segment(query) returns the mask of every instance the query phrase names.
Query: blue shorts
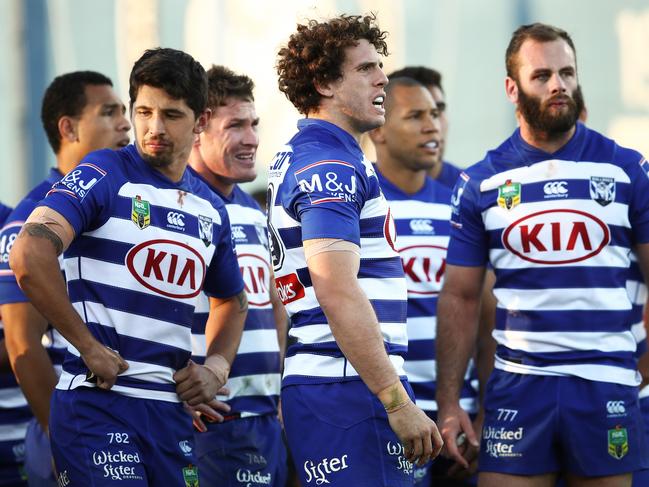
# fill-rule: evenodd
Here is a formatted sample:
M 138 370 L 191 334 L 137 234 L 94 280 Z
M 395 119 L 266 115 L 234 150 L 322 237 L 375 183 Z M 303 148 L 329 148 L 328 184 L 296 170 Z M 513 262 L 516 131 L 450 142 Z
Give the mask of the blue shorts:
M 196 454 L 202 485 L 230 487 L 255 486 L 284 487 L 286 482 L 286 452 L 282 438 L 281 426 L 276 416 L 272 415 L 259 416 L 235 419 L 221 423 L 206 423 L 208 431 L 203 433 L 194 432 Z
M 638 402 L 638 388 L 610 383 L 585 380 L 577 377 L 530 375 L 510 373 L 495 369 L 487 385 L 485 399 L 485 420 L 483 428 L 479 461 L 480 471 L 497 472 L 515 475 L 537 475 L 554 472 L 568 472 L 574 475 L 588 477 L 619 475 L 649 467 L 649 452 Z
M 28 483 L 29 487 L 56 487 L 57 483 L 54 474 L 52 456 L 49 437 L 43 431 L 37 420 L 34 417 L 30 422 L 27 428 L 25 440 L 25 471 L 28 478 Z
M 640 406 L 644 422 L 644 426 L 645 436 L 649 443 L 649 397 L 644 397 L 639 400 Z M 634 472 L 633 477 L 633 487 L 644 487 L 649 486 L 649 469 L 645 469 Z
M 284 387 L 281 394 L 284 425 L 289 446 L 303 487 L 320 486 L 325 484 L 329 487 L 397 487 L 413 485 L 413 464 L 404 459 L 402 446 L 389 425 L 386 413 L 381 403 L 360 380 L 345 382 L 311 385 L 293 385 Z M 412 391 L 406 381 L 402 381 L 407 391 L 412 397 Z
M 27 487 L 26 476 L 23 465 L 25 448 L 24 440 L 14 440 L 0 441 L 0 487 Z
M 168 402 L 134 398 L 99 389 L 78 388 L 70 391 L 55 390 L 51 403 L 50 432 L 51 445 L 58 475 L 59 485 L 82 486 L 133 486 L 198 487 L 198 473 L 193 447 L 192 420 L 181 404 Z

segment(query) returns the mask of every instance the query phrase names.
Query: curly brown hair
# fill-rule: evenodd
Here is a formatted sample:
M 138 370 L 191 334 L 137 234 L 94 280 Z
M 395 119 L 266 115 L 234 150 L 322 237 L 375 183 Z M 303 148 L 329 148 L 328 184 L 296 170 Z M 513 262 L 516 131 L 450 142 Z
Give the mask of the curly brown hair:
M 296 33 L 292 34 L 286 46 L 279 49 L 277 67 L 279 88 L 300 112 L 305 115 L 317 109 L 322 97 L 315 88 L 316 84 L 324 85 L 342 78 L 341 68 L 345 58 L 345 49 L 357 45 L 360 39 L 365 39 L 376 48 L 377 52 L 383 56 L 388 56 L 387 44 L 385 40 L 388 32 L 380 30 L 376 23 L 376 15 L 372 13 L 364 16 L 344 14 L 324 22 L 309 20 L 307 24 L 298 24 Z

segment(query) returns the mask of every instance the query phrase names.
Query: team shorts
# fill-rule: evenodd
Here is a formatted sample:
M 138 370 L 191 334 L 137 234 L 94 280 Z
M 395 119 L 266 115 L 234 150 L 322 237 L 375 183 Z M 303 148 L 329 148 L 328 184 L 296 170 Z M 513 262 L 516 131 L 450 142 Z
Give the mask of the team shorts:
M 645 397 L 641 397 L 639 401 L 642 414 L 644 422 L 644 427 L 645 437 L 649 444 L 649 394 Z M 649 469 L 645 469 L 634 472 L 633 477 L 633 487 L 644 487 L 649 486 Z
M 294 460 L 297 472 L 303 487 L 320 486 L 325 484 L 329 487 L 397 487 L 413 485 L 413 464 L 405 459 L 402 446 L 389 425 L 387 415 L 381 403 L 360 380 L 344 382 L 308 385 L 292 385 L 283 387 L 281 395 L 284 425 L 289 447 Z M 403 383 L 412 399 L 412 390 L 405 379 Z
M 29 487 L 56 487 L 57 483 L 54 474 L 52 456 L 49 437 L 43 431 L 37 420 L 34 417 L 30 422 L 27 428 L 25 440 L 25 471 L 27 475 Z
M 25 447 L 23 438 L 18 440 L 12 440 L 0 441 L 0 487 L 27 487 L 26 476 L 23 465 Z
M 529 375 L 505 372 L 495 369 L 487 383 L 485 400 L 485 419 L 482 435 L 479 463 L 481 472 L 497 472 L 515 475 L 537 475 L 555 472 L 568 472 L 576 476 L 592 477 L 618 475 L 649 467 L 649 452 L 638 400 L 638 388 L 610 383 L 585 380 L 577 377 Z
M 195 448 L 201 479 L 201 485 L 230 487 L 255 486 L 284 487 L 286 483 L 286 451 L 282 438 L 281 426 L 275 414 L 235 419 L 221 423 L 206 423 L 208 432 L 194 432 Z
M 51 404 L 50 439 L 58 477 L 59 486 L 117 486 L 122 487 L 135 486 L 198 487 L 199 480 L 194 451 L 192 419 L 179 403 L 134 398 L 99 389 L 78 388 L 69 391 L 55 390 Z

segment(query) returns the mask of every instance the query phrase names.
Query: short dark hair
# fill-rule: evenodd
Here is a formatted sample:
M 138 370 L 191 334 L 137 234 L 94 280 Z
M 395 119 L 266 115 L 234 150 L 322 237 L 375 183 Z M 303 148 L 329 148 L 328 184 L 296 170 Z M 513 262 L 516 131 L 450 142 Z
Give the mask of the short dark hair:
M 386 96 L 384 105 L 386 113 L 390 112 L 392 105 L 392 98 L 391 94 L 394 89 L 398 87 L 419 87 L 427 90 L 426 86 L 414 78 L 403 76 L 401 77 L 393 77 L 386 86 L 385 89 Z
M 442 76 L 440 72 L 434 69 L 422 66 L 407 66 L 388 75 L 388 79 L 391 81 L 395 78 L 407 77 L 415 80 L 427 87 L 433 86 L 439 88 L 443 93 L 442 80 Z
M 208 97 L 207 106 L 211 109 L 215 109 L 226 104 L 227 99 L 232 97 L 244 101 L 254 101 L 253 91 L 254 89 L 254 83 L 251 78 L 245 75 L 237 74 L 228 68 L 220 65 L 214 65 L 207 71 L 208 81 Z
M 76 117 L 80 116 L 87 103 L 85 89 L 86 85 L 106 85 L 113 86 L 111 79 L 100 73 L 92 71 L 76 71 L 57 76 L 50 84 L 44 94 L 41 107 L 41 120 L 50 145 L 56 155 L 61 149 L 61 137 L 58 126 L 59 121 L 63 116 Z
M 573 42 L 570 36 L 566 31 L 548 24 L 538 23 L 535 23 L 521 26 L 513 33 L 506 51 L 506 56 L 505 56 L 507 76 L 513 79 L 517 80 L 517 71 L 518 65 L 516 57 L 522 45 L 526 40 L 531 39 L 540 43 L 551 42 L 560 39 L 564 40 L 572 49 L 576 59 L 576 50 Z
M 139 88 L 144 85 L 162 89 L 173 98 L 184 100 L 197 118 L 206 109 L 207 103 L 207 75 L 202 65 L 190 55 L 182 51 L 169 48 L 147 49 L 142 56 L 134 63 L 129 80 L 129 88 L 130 106 L 132 110 Z
M 364 39 L 374 46 L 383 57 L 388 55 L 386 40 L 387 32 L 381 31 L 375 22 L 377 17 L 373 14 L 362 16 L 344 14 L 324 22 L 309 20 L 307 24 L 298 24 L 296 33 L 291 35 L 286 46 L 281 48 L 278 54 L 277 70 L 279 77 L 278 82 L 279 88 L 300 112 L 306 115 L 318 107 L 322 97 L 315 87 L 316 84 L 324 85 L 342 78 L 341 67 L 345 60 L 344 49 L 358 45 L 359 40 Z

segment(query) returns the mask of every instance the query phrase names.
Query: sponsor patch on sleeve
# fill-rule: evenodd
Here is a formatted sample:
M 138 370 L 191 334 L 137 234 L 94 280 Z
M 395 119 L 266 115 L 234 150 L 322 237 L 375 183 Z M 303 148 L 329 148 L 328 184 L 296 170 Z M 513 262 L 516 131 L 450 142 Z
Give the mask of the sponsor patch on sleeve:
M 89 192 L 102 178 L 106 176 L 107 172 L 95 165 L 90 163 L 81 163 L 74 169 L 67 174 L 58 182 L 53 185 L 51 192 L 62 192 L 76 198 L 81 201 L 86 197 Z
M 315 205 L 332 202 L 357 202 L 357 183 L 354 166 L 349 162 L 334 160 L 323 160 L 308 165 L 296 171 L 295 176 L 299 190 L 308 196 L 311 204 Z

